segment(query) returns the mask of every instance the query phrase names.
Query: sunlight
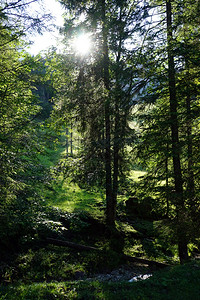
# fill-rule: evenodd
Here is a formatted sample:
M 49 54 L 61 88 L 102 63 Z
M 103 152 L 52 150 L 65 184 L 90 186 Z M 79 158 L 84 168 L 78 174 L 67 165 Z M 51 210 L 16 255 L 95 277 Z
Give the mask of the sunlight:
M 81 55 L 85 55 L 88 54 L 91 48 L 91 42 L 90 38 L 88 34 L 82 34 L 80 35 L 74 39 L 73 46 L 76 52 Z

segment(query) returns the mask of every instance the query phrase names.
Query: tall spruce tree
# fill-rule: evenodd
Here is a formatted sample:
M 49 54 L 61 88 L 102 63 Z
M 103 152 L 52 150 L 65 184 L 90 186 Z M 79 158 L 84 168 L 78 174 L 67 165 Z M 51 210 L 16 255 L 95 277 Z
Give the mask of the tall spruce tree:
M 169 91 L 170 113 L 170 121 L 172 144 L 172 152 L 174 173 L 174 177 L 176 198 L 177 219 L 178 223 L 178 232 L 177 230 L 178 238 L 178 244 L 180 261 L 183 262 L 188 260 L 187 238 L 185 225 L 183 225 L 185 213 L 185 205 L 183 191 L 183 179 L 181 167 L 180 148 L 179 132 L 178 113 L 178 104 L 176 86 L 175 71 L 174 52 L 173 39 L 172 16 L 172 11 L 171 0 L 167 0 L 166 3 L 167 29 L 167 42 L 168 64 L 168 75 Z
M 101 132 L 98 139 L 90 144 L 99 145 L 104 156 L 103 160 L 105 173 L 106 207 L 106 222 L 109 227 L 114 227 L 115 223 L 116 209 L 120 169 L 123 159 L 123 154 L 131 131 L 128 122 L 133 104 L 133 91 L 135 87 L 133 80 L 133 68 L 128 65 L 128 60 L 131 52 L 128 50 L 127 43 L 133 39 L 136 25 L 136 20 L 139 16 L 141 11 L 137 5 L 137 1 L 115 1 L 111 2 L 102 0 L 104 1 L 60 1 L 75 16 L 65 22 L 69 33 L 69 28 L 73 29 L 77 31 L 77 27 L 74 22 L 76 16 L 82 13 L 85 17 L 85 21 L 79 23 L 78 29 L 90 32 L 93 38 L 94 43 L 96 46 L 95 50 L 91 55 L 91 62 L 86 57 L 82 65 L 78 78 L 79 83 L 79 92 L 82 89 L 81 99 L 84 99 L 83 87 L 89 84 L 84 82 L 93 77 L 95 86 L 102 86 L 102 94 L 99 98 L 99 106 L 100 110 L 96 109 L 96 115 L 93 117 L 101 120 L 98 125 L 100 129 L 95 129 Z M 87 126 L 92 127 L 88 124 L 95 119 L 87 119 Z M 103 106 L 103 114 L 100 119 L 98 114 L 102 112 Z M 89 95 L 85 93 L 85 102 Z M 86 108 L 83 115 L 90 110 Z M 95 136 L 91 129 L 91 137 Z
M 197 41 L 197 31 L 195 26 L 198 27 L 197 16 L 198 6 L 197 2 L 191 1 L 182 2 L 178 0 L 164 2 L 160 1 L 151 1 L 152 5 L 161 16 L 159 20 L 155 20 L 156 26 L 151 25 L 146 32 L 147 39 L 145 52 L 149 60 L 147 69 L 144 61 L 145 70 L 144 74 L 148 79 L 148 85 L 141 98 L 143 99 L 141 103 L 151 103 L 149 110 L 145 117 L 146 122 L 144 127 L 145 131 L 143 148 L 148 156 L 149 150 L 151 154 L 148 158 L 153 159 L 155 167 L 153 179 L 162 180 L 165 176 L 159 176 L 159 171 L 161 175 L 166 171 L 166 192 L 171 185 L 171 192 L 166 195 L 167 206 L 169 212 L 169 203 L 171 202 L 176 205 L 177 235 L 177 241 L 179 249 L 179 254 L 181 262 L 185 261 L 188 257 L 187 250 L 187 243 L 191 237 L 188 230 L 190 226 L 190 218 L 187 217 L 193 210 L 188 209 L 188 202 L 191 206 L 196 207 L 194 172 L 198 174 L 197 170 L 194 166 L 194 143 L 198 143 L 196 137 L 195 126 L 198 114 L 198 110 L 195 108 L 198 100 L 198 85 L 193 82 L 197 82 L 198 74 L 198 64 L 196 60 L 199 44 Z M 193 52 L 188 45 L 194 44 Z M 156 40 L 157 42 L 156 46 L 151 43 Z M 151 55 L 148 51 L 148 48 L 152 50 Z M 187 59 L 190 61 L 188 69 Z M 191 15 L 193 15 L 193 20 L 191 23 Z M 169 129 L 171 133 L 171 138 L 169 135 Z M 174 184 L 174 190 L 172 185 L 172 181 Z M 195 66 L 192 62 L 196 62 Z M 156 139 L 153 137 L 157 135 Z

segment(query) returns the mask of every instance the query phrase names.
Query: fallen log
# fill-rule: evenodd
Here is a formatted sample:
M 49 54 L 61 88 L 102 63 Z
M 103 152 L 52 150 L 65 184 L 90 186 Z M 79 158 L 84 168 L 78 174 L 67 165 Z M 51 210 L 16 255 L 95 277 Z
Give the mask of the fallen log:
M 101 252 L 105 251 L 98 248 L 90 246 L 86 246 L 84 245 L 71 242 L 67 241 L 50 238 L 46 238 L 46 240 L 45 241 L 50 244 L 52 244 L 58 246 L 62 246 L 67 247 L 81 251 L 85 251 L 89 250 Z M 151 267 L 162 268 L 169 266 L 168 264 L 154 261 L 131 256 L 124 254 L 118 254 L 124 259 L 128 261 L 147 265 Z
M 46 238 L 46 242 L 52 244 L 56 245 L 57 246 L 62 246 L 71 248 L 76 249 L 81 251 L 90 250 L 94 250 L 99 251 L 101 250 L 95 247 L 87 246 L 81 244 L 77 244 L 72 242 L 61 240 L 50 238 Z
M 151 267 L 162 268 L 169 267 L 170 265 L 168 264 L 159 262 L 146 259 L 135 257 L 123 254 L 123 258 L 127 260 L 127 261 L 143 264 L 147 265 Z

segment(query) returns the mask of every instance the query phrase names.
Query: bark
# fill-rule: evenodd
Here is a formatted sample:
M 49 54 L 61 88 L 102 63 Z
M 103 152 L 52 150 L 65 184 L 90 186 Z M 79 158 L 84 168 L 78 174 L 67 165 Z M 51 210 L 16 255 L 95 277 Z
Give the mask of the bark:
M 66 158 L 68 158 L 69 154 L 69 131 L 67 126 L 66 131 Z
M 118 185 L 119 167 L 119 112 L 118 103 L 116 103 L 115 112 L 116 113 L 115 118 L 115 133 L 113 149 L 113 211 L 114 219 L 116 216 L 116 207 L 117 203 Z
M 186 79 L 187 77 L 186 88 L 186 110 L 187 114 L 186 118 L 187 134 L 187 141 L 188 169 L 187 193 L 190 201 L 189 202 L 192 207 L 193 203 L 195 196 L 195 185 L 194 181 L 193 162 L 193 147 L 192 128 L 192 115 L 191 106 L 190 87 L 188 81 L 190 81 L 189 63 L 188 62 L 187 57 L 185 57 L 185 59 L 187 74 Z
M 191 80 L 190 71 L 190 66 L 188 54 L 185 54 L 184 58 L 185 62 L 186 70 L 186 109 L 187 115 L 186 119 L 187 131 L 187 145 L 188 165 L 188 175 L 187 190 L 187 194 L 189 199 L 189 203 L 191 207 L 192 206 L 195 198 L 195 184 L 193 168 L 194 167 L 193 154 L 193 143 L 192 130 L 193 122 L 191 104 L 191 95 L 190 84 Z M 188 27 L 186 24 L 184 34 L 185 45 L 186 49 L 190 47 L 190 46 L 187 41 L 188 41 Z
M 172 33 L 172 21 L 171 4 L 171 0 L 167 0 L 167 22 L 168 44 L 168 75 L 169 85 L 170 107 L 170 113 L 172 146 L 173 162 L 174 170 L 175 188 L 178 200 L 178 203 L 182 203 L 183 205 L 183 193 L 182 178 L 182 174 L 180 160 L 180 148 L 178 128 L 177 107 L 178 106 L 176 94 L 175 73 L 175 68 L 173 51 L 173 47 L 172 40 L 173 40 Z
M 193 163 L 193 147 L 192 130 L 192 126 L 191 107 L 191 102 L 189 94 L 186 99 L 187 115 L 187 141 L 188 167 L 188 179 L 187 192 L 190 199 L 190 205 L 194 204 L 192 203 L 195 197 L 195 186 L 194 182 Z
M 166 202 L 167 206 L 166 217 L 169 217 L 169 173 L 168 162 L 169 164 L 168 160 L 169 160 L 167 155 L 166 154 L 165 162 L 165 166 L 166 182 Z M 169 145 L 167 141 L 167 153 L 169 153 Z
M 169 265 L 165 263 L 161 263 L 156 261 L 149 260 L 136 257 L 134 257 L 127 255 L 123 254 L 123 258 L 124 258 L 128 261 L 137 263 L 142 264 L 143 264 L 153 267 L 161 268 L 168 267 Z
M 73 127 L 71 122 L 71 131 L 70 135 L 71 137 L 70 142 L 71 156 L 73 156 Z
M 46 238 L 46 242 L 57 246 L 62 246 L 67 247 L 81 251 L 92 250 L 101 251 L 98 248 L 89 246 L 82 245 L 67 241 L 50 238 Z
M 108 31 L 106 21 L 106 13 L 105 0 L 101 0 L 102 8 L 102 23 L 103 45 L 103 76 L 104 84 L 108 94 L 106 97 L 104 109 L 105 113 L 105 160 L 106 182 L 106 223 L 108 227 L 115 227 L 115 213 L 113 199 L 112 186 L 111 163 L 111 132 L 110 109 L 110 97 L 109 93 L 110 89 L 109 76 L 109 67 L 108 44 L 108 39 L 107 41 Z
M 174 175 L 176 198 L 176 203 L 178 228 L 182 228 L 183 232 L 179 232 L 181 230 L 178 230 L 178 240 L 179 257 L 181 263 L 188 260 L 188 255 L 186 233 L 186 228 L 180 224 L 184 221 L 180 217 L 184 215 L 184 209 L 183 188 L 182 173 L 180 159 L 180 146 L 179 139 L 177 111 L 178 104 L 176 94 L 175 69 L 174 57 L 173 50 L 173 41 L 172 18 L 172 11 L 171 0 L 166 0 L 167 25 L 167 35 L 168 57 L 168 75 L 169 85 L 170 115 L 171 127 L 172 149 L 173 161 Z
M 120 132 L 120 113 L 119 109 L 120 97 L 119 90 L 120 92 L 119 77 L 119 73 L 117 69 L 115 74 L 116 80 L 116 85 L 115 106 L 115 114 L 114 135 L 113 156 L 113 205 L 114 215 L 116 215 L 117 196 L 118 194 L 118 186 L 119 166 L 119 155 L 121 139 Z M 121 58 L 122 44 L 122 31 L 123 31 L 122 27 L 121 27 L 119 39 L 119 44 L 117 56 L 116 60 L 117 66 L 119 63 Z M 120 8 L 120 23 L 121 21 L 122 15 L 122 11 Z

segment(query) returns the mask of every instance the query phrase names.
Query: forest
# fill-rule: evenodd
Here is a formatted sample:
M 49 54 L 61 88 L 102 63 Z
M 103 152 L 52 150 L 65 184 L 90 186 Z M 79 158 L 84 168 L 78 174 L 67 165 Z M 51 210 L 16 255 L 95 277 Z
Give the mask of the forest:
M 66 299 L 159 299 L 196 300 L 200 299 L 200 124 L 200 0 L 58 0 L 64 11 L 64 26 L 59 28 L 62 39 L 62 50 L 52 47 L 35 55 L 29 54 L 27 46 L 30 35 L 41 33 L 54 22 L 52 16 L 42 8 L 43 0 L 1 0 L 0 5 L 0 300 Z M 42 9 L 35 11 L 30 6 L 37 2 Z

